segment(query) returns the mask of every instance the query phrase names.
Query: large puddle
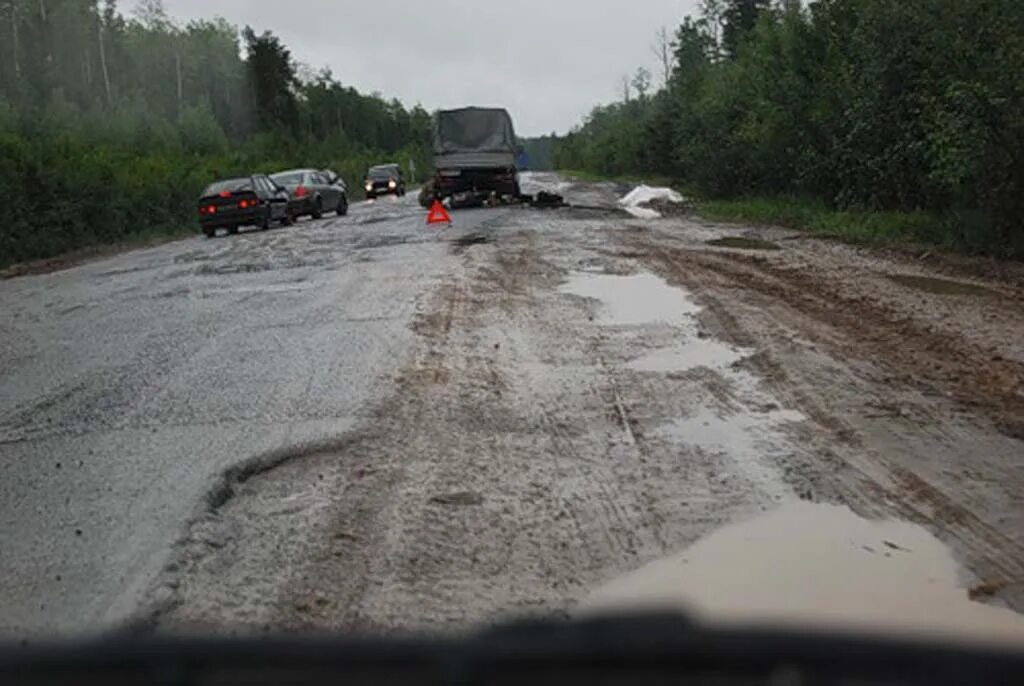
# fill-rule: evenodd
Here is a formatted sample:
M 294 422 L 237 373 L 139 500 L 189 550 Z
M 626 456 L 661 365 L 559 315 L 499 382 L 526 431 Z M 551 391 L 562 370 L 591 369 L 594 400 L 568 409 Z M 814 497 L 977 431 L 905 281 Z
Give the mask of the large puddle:
M 767 622 L 806 626 L 828 626 L 845 629 L 953 636 L 962 640 L 1024 642 L 1024 617 L 1009 610 L 971 602 L 961 583 L 961 572 L 951 552 L 923 528 L 903 522 L 866 520 L 844 507 L 795 502 L 757 518 L 720 529 L 679 554 L 655 562 L 615 580 L 595 592 L 580 605 L 580 613 L 646 609 L 681 609 L 711 622 Z
M 674 346 L 655 350 L 630 362 L 627 367 L 636 371 L 656 373 L 683 372 L 702 367 L 717 370 L 723 370 L 748 356 L 750 352 L 720 342 L 700 333 L 696 316 L 701 310 L 685 289 L 671 286 L 659 277 L 649 273 L 624 276 L 585 271 L 573 274 L 561 288 L 563 292 L 593 299 L 601 302 L 598 324 L 622 326 L 661 323 L 673 325 L 680 331 Z
M 597 300 L 601 303 L 599 323 L 607 325 L 639 325 L 653 323 L 674 323 L 699 312 L 700 308 L 690 299 L 685 291 L 668 285 L 664 280 L 650 273 L 643 273 L 627 276 L 592 273 L 573 273 L 561 288 L 563 292 Z

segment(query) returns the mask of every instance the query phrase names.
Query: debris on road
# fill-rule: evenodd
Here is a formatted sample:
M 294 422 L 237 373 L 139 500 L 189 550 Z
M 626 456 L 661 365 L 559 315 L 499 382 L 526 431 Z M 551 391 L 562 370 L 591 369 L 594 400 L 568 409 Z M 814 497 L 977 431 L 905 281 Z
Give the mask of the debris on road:
M 683 196 L 672 189 L 663 187 L 653 187 L 645 185 L 639 185 L 629 193 L 619 200 L 619 204 L 629 213 L 635 217 L 643 219 L 656 219 L 662 217 L 662 213 L 649 206 L 653 201 L 667 201 L 671 203 L 680 204 L 684 202 Z
M 544 209 L 565 207 L 567 204 L 562 196 L 558 194 L 545 191 L 541 191 L 533 196 L 523 196 L 531 206 Z

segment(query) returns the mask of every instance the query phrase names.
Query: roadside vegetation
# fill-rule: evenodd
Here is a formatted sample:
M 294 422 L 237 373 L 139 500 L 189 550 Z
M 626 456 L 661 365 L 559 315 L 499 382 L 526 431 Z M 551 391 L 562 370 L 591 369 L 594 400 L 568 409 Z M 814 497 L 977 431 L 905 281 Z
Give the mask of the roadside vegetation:
M 1020 0 L 816 0 L 805 4 L 794 0 L 703 0 L 698 16 L 687 17 L 674 33 L 663 32 L 654 48 L 661 60 L 661 74 L 653 75 L 643 69 L 622 83 L 622 101 L 599 107 L 555 148 L 555 166 L 606 176 L 667 176 L 707 199 L 700 208 L 713 217 L 771 222 L 858 239 L 929 242 L 961 250 L 1005 257 L 1024 258 L 1024 9 Z
M 0 43 L 5 49 L 0 65 L 0 197 L 4 197 L 4 218 L 0 225 L 0 266 L 64 253 L 99 244 L 135 242 L 141 238 L 196 229 L 195 201 L 204 186 L 219 177 L 297 167 L 332 168 L 345 178 L 351 196 L 360 197 L 362 175 L 370 164 L 395 161 L 407 168 L 412 161 L 418 178 L 429 172 L 430 113 L 343 86 L 329 71 L 316 72 L 294 61 L 288 49 L 274 35 L 236 27 L 224 21 L 193 21 L 182 27 L 169 20 L 159 0 L 141 1 L 130 16 L 122 15 L 114 0 L 0 0 Z

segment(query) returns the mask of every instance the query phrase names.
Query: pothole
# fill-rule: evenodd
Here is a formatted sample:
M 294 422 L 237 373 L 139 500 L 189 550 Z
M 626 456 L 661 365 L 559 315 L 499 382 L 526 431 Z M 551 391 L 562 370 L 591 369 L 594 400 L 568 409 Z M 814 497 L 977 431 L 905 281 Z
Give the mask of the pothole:
M 988 296 L 999 296 L 997 292 L 985 287 L 967 283 L 932 277 L 908 275 L 890 275 L 889 278 L 899 284 L 918 290 L 940 295 L 965 295 Z
M 767 250 L 774 251 L 781 250 L 781 247 L 776 243 L 757 238 L 743 237 L 726 237 L 724 238 L 707 241 L 706 244 L 711 246 L 729 248 L 751 250 Z
M 477 233 L 473 233 L 451 240 L 452 252 L 458 254 L 475 245 L 486 244 L 491 242 L 491 238 L 485 234 Z

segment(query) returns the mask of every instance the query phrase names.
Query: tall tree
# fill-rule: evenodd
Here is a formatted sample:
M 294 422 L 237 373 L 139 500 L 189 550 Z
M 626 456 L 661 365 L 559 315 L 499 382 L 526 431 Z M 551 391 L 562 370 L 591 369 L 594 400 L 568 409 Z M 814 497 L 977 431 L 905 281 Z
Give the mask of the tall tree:
M 674 64 L 673 43 L 668 29 L 664 26 L 659 29 L 655 36 L 655 41 L 651 48 L 652 53 L 658 61 L 658 65 L 661 71 L 662 87 L 667 87 L 670 81 Z
M 633 90 L 637 93 L 638 99 L 642 102 L 646 101 L 648 93 L 650 90 L 652 77 L 650 71 L 643 67 L 639 67 L 635 72 L 631 83 Z
M 760 14 L 770 7 L 770 0 L 728 0 L 721 15 L 722 23 L 722 46 L 726 55 L 732 58 L 736 57 L 740 46 L 746 37 L 756 25 Z
M 701 0 L 699 8 L 700 15 L 712 48 L 712 58 L 717 59 L 721 54 L 725 20 L 726 0 Z
M 247 55 L 247 69 L 249 81 L 255 96 L 255 110 L 260 128 L 264 130 L 282 129 L 294 132 L 298 130 L 299 123 L 298 108 L 294 90 L 297 84 L 295 71 L 290 52 L 275 35 L 268 31 L 258 36 L 249 26 L 243 32 Z

